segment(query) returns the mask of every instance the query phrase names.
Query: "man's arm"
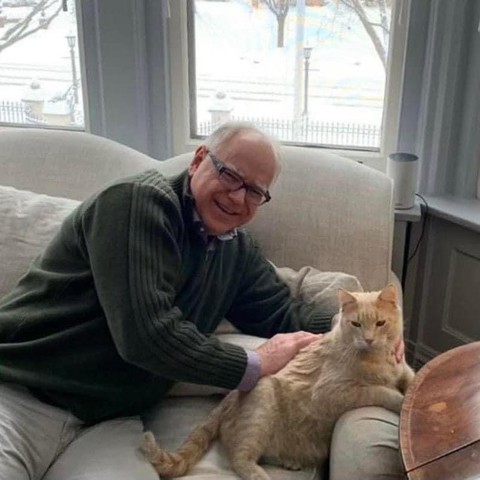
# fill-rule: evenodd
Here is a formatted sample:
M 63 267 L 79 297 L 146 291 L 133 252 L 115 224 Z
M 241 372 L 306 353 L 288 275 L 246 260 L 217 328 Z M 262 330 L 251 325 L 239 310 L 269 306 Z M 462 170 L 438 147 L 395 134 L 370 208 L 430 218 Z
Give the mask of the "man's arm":
M 190 322 L 186 319 L 175 301 L 182 261 L 182 253 L 178 241 L 182 220 L 178 211 L 162 189 L 147 185 L 118 184 L 101 193 L 93 203 L 87 204 L 83 210 L 79 230 L 93 275 L 99 301 L 105 314 L 111 335 L 120 356 L 126 361 L 153 373 L 173 380 L 207 384 L 228 388 L 235 388 L 243 376 L 247 363 L 247 355 L 243 348 L 221 342 L 214 337 L 206 337 Z
M 227 314 L 227 318 L 238 328 L 243 332 L 259 336 L 270 337 L 277 333 L 283 333 L 303 330 L 315 333 L 324 333 L 330 329 L 331 320 L 336 311 L 323 311 L 313 304 L 293 299 L 288 287 L 277 275 L 273 267 L 261 254 L 256 247 L 252 247 L 251 257 L 244 274 L 238 294 L 230 310 Z

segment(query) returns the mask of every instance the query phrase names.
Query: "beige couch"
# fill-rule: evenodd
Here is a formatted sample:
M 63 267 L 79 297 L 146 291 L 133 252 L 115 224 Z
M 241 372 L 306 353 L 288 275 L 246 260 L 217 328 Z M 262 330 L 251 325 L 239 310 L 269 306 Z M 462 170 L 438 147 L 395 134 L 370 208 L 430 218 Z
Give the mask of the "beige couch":
M 349 160 L 318 149 L 291 147 L 283 147 L 283 172 L 272 192 L 273 200 L 259 210 L 258 216 L 249 227 L 258 240 L 266 256 L 280 267 L 290 267 L 295 270 L 308 265 L 323 271 L 346 272 L 356 277 L 367 290 L 381 289 L 392 277 L 390 269 L 392 250 L 393 218 L 392 183 L 384 174 Z M 114 142 L 85 133 L 34 129 L 2 129 L 0 136 L 0 297 L 10 289 L 51 236 L 61 220 L 77 203 L 109 181 L 148 168 L 157 168 L 169 174 L 180 170 L 188 164 L 191 154 L 186 154 L 161 162 Z M 206 413 L 218 399 L 218 390 L 182 384 L 156 409 L 148 414 L 145 420 L 164 444 L 173 446 L 186 436 L 192 425 Z M 214 448 L 189 476 L 193 479 L 236 479 L 219 449 Z M 275 479 L 307 479 L 316 475 L 311 472 L 287 472 L 271 466 L 270 471 Z M 223 331 L 218 333 L 228 340 L 248 346 L 258 345 L 258 339 Z

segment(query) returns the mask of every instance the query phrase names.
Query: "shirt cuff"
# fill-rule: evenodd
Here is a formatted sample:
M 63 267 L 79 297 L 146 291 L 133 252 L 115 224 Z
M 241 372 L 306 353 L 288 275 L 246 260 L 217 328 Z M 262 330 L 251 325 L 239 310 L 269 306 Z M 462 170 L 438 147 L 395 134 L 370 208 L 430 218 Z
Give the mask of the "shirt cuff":
M 244 374 L 237 388 L 239 390 L 245 392 L 252 390 L 256 385 L 261 375 L 261 371 L 260 358 L 257 352 L 249 350 L 246 350 L 247 358 L 247 366 Z

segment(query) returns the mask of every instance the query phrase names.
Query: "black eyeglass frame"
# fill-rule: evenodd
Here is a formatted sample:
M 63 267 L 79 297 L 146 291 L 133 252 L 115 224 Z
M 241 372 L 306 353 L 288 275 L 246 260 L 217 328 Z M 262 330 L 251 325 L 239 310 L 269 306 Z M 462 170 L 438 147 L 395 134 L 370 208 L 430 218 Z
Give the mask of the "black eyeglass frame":
M 245 182 L 243 178 L 236 172 L 228 167 L 215 155 L 208 149 L 207 153 L 210 157 L 215 168 L 220 176 L 225 172 L 226 172 L 232 177 L 238 180 L 239 186 L 230 190 L 230 191 L 234 191 L 241 190 L 243 187 L 246 191 L 246 195 L 247 195 L 249 191 L 256 192 L 262 194 L 264 200 L 259 203 L 253 202 L 250 199 L 249 201 L 259 206 L 265 204 L 271 200 L 271 196 L 268 190 L 264 190 L 257 186 Z M 247 199 L 250 197 L 246 196 Z

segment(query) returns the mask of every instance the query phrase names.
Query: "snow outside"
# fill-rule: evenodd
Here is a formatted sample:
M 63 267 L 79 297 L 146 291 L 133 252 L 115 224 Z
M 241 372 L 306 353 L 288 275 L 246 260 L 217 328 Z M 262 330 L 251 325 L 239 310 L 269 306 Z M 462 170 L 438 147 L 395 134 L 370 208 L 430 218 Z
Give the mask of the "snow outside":
M 264 0 L 241 0 L 219 1 L 195 0 L 194 5 L 195 33 L 195 82 L 197 133 L 206 135 L 220 118 L 240 118 L 257 120 L 259 125 L 283 140 L 371 148 L 378 148 L 384 101 L 385 69 L 380 55 L 360 19 L 362 15 L 369 21 L 384 51 L 388 51 L 388 28 L 390 21 L 390 7 L 383 10 L 377 4 L 385 4 L 385 0 L 362 0 L 362 12 L 355 11 L 350 7 L 351 0 L 292 0 L 285 19 L 283 47 L 278 46 L 278 21 Z M 22 100 L 44 99 L 43 122 L 75 126 L 83 126 L 83 106 L 76 26 L 72 8 L 62 12 L 60 0 L 0 0 L 0 121 L 5 122 L 5 102 L 23 104 Z M 39 28 L 32 34 L 5 47 L 5 35 L 8 29 L 22 22 L 39 3 L 43 7 L 31 21 L 28 28 Z M 333 136 L 335 130 L 357 130 L 357 136 Z M 321 129 L 330 131 L 331 139 L 318 135 Z M 42 112 L 38 112 L 37 119 L 42 117 Z M 310 58 L 304 58 L 309 50 Z

